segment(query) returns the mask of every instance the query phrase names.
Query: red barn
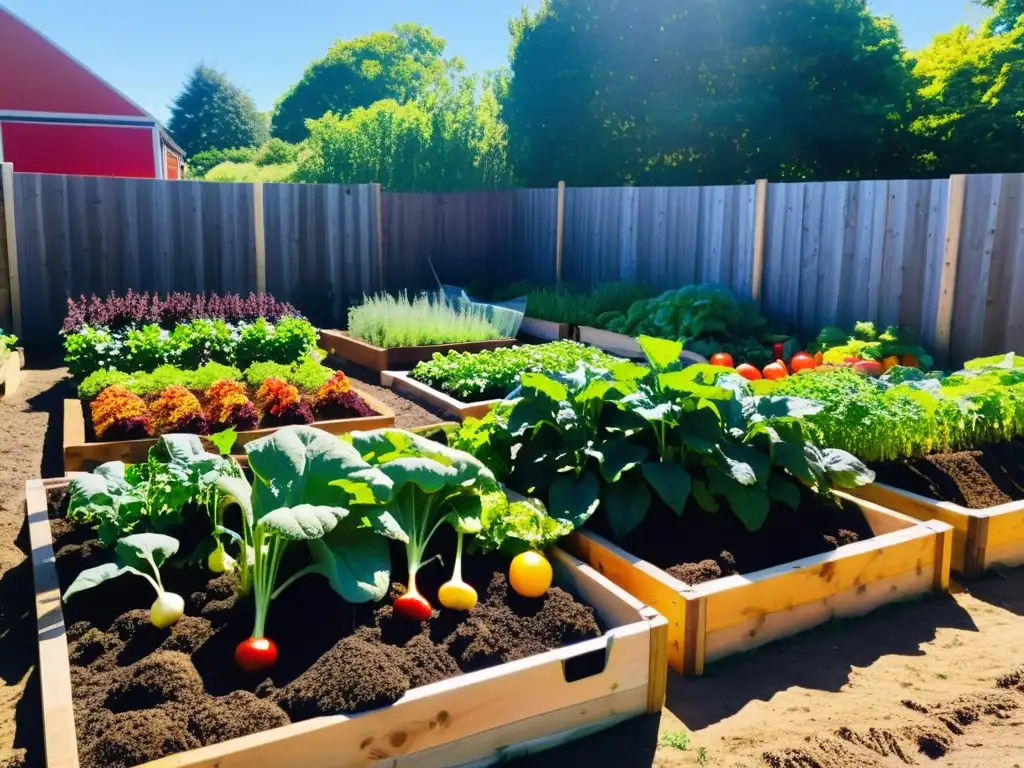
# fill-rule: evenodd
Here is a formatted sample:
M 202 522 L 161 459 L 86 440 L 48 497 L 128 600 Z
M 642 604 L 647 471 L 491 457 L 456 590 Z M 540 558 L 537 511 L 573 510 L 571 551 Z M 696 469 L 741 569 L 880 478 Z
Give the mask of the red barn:
M 0 5 L 0 162 L 12 162 L 17 172 L 174 179 L 180 178 L 185 156 L 154 117 L 5 8 Z

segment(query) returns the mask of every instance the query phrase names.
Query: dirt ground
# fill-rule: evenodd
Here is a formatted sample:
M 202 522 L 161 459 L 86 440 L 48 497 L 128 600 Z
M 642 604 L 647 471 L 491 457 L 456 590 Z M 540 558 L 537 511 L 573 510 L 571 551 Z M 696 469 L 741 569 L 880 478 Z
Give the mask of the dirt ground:
M 640 717 L 580 742 L 514 762 L 543 768 L 570 765 L 677 768 L 684 766 L 823 768 L 922 765 L 967 768 L 1021 768 L 1024 758 L 1024 568 L 998 572 L 959 588 L 954 595 L 889 607 L 857 620 L 838 622 L 710 667 L 705 677 L 689 681 L 670 673 L 668 703 L 661 716 Z M 43 766 L 39 692 L 35 671 L 34 616 L 23 504 L 24 482 L 30 477 L 61 475 L 60 432 L 61 400 L 75 393 L 61 370 L 49 359 L 30 357 L 21 390 L 0 406 L 0 765 Z M 439 421 L 436 416 L 377 387 L 371 391 L 397 410 L 400 427 Z M 374 382 L 373 375 L 347 370 L 355 379 Z

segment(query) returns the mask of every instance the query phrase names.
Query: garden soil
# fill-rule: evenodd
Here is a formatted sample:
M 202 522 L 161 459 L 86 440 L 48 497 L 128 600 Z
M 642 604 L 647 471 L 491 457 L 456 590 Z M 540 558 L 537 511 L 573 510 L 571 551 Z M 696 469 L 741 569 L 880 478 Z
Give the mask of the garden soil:
M 685 679 L 670 673 L 668 703 L 661 716 L 640 717 L 570 745 L 509 763 L 540 768 L 561 768 L 567 765 L 678 768 L 703 765 L 730 768 L 776 765 L 804 768 L 850 768 L 917 765 L 968 768 L 1007 768 L 1024 766 L 1024 698 L 1013 676 L 1024 664 L 1024 569 L 1013 569 L 962 585 L 953 595 L 884 608 L 860 619 L 835 623 L 710 666 L 702 679 Z M 60 382 L 65 373 L 31 357 L 21 390 L 0 407 L 0 765 L 43 767 L 40 702 L 35 666 L 35 622 L 23 503 L 24 480 L 31 477 L 60 475 L 60 401 L 74 392 Z M 238 709 L 268 725 L 275 723 L 266 699 L 244 691 L 229 699 L 210 691 L 221 703 L 198 717 L 194 738 L 201 741 L 206 728 L 230 729 L 229 712 Z M 165 665 L 176 668 L 175 653 L 185 653 L 206 625 L 189 621 L 177 630 L 180 640 Z M 132 717 L 114 714 L 128 727 L 150 729 L 168 722 L 163 713 Z M 417 411 L 397 409 L 400 425 L 415 425 L 400 414 Z M 104 651 L 101 644 L 81 649 L 86 654 Z

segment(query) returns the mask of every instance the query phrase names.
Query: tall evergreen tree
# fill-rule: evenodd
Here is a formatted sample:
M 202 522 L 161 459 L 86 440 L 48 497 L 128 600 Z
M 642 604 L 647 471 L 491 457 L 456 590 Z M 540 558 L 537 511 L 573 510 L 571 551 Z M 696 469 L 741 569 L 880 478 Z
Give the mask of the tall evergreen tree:
M 209 150 L 259 146 L 270 137 L 266 117 L 259 112 L 253 99 L 243 90 L 231 82 L 224 74 L 201 63 L 194 70 L 172 106 L 168 129 L 175 141 L 190 155 Z

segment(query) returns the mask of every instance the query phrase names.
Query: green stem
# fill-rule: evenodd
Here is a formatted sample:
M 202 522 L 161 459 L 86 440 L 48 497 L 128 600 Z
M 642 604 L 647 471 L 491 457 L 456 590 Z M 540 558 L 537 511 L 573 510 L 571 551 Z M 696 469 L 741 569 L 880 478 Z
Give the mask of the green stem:
M 457 534 L 457 548 L 455 561 L 452 578 L 452 581 L 457 582 L 462 582 L 461 564 L 463 548 L 463 534 L 460 530 Z

